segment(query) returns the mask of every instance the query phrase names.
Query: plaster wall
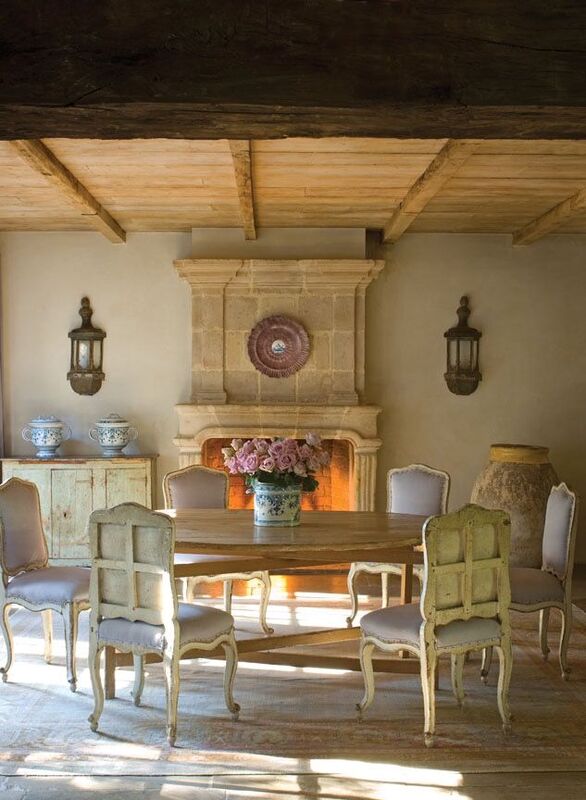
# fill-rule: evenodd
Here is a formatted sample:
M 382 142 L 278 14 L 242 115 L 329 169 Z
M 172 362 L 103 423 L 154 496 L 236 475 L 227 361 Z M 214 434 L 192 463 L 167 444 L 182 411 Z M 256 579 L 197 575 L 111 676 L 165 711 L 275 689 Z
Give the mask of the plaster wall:
M 550 458 L 559 475 L 586 499 L 586 237 L 552 236 L 525 248 L 513 248 L 509 236 L 406 235 L 393 248 L 385 248 L 387 263 L 367 297 L 366 395 L 369 401 L 384 407 L 379 419 L 379 435 L 383 441 L 378 462 L 377 508 L 384 508 L 384 475 L 389 468 L 419 461 L 448 471 L 453 479 L 449 507 L 453 509 L 468 501 L 474 479 L 486 462 L 491 442 L 542 444 L 550 447 Z M 483 379 L 474 395 L 461 397 L 450 394 L 444 380 L 446 350 L 443 332 L 456 322 L 456 308 L 461 295 L 469 294 L 472 313 L 469 323 L 481 330 L 480 363 Z M 577 558 L 586 562 L 586 512 L 578 532 Z

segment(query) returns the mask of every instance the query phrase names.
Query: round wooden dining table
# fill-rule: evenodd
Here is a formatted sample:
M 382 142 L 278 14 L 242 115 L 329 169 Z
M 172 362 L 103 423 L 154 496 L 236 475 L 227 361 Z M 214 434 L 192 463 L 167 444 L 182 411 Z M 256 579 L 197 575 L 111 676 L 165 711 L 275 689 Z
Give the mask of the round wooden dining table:
M 277 572 L 290 569 L 350 564 L 356 562 L 398 563 L 402 565 L 401 603 L 411 602 L 413 563 L 422 563 L 421 543 L 423 525 L 427 517 L 422 516 L 380 512 L 322 511 L 303 512 L 301 524 L 295 527 L 274 527 L 254 526 L 253 511 L 220 509 L 168 509 L 161 511 L 175 521 L 176 552 L 215 556 L 234 557 L 229 561 L 199 560 L 193 564 L 178 564 L 175 568 L 175 577 L 222 574 L 241 571 L 262 570 Z M 359 658 L 335 655 L 319 655 L 290 651 L 299 646 L 332 644 L 360 638 L 360 627 L 341 627 L 238 640 L 239 660 L 268 664 L 360 670 Z M 113 697 L 115 692 L 115 667 L 132 665 L 132 656 L 106 648 L 106 697 Z M 374 661 L 375 670 L 387 672 L 416 672 L 420 668 L 414 659 L 385 658 Z M 223 657 L 223 650 L 218 653 L 193 649 L 184 654 L 183 658 Z M 151 654 L 145 657 L 148 663 L 162 660 L 158 655 Z

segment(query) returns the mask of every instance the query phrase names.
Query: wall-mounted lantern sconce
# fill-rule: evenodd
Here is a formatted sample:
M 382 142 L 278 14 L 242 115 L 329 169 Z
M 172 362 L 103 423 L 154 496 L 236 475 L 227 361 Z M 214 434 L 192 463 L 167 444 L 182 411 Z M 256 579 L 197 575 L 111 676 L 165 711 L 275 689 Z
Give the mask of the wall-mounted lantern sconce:
M 83 395 L 94 395 L 100 388 L 105 376 L 102 370 L 103 354 L 103 341 L 106 336 L 104 331 L 92 325 L 91 320 L 93 312 L 87 297 L 83 297 L 79 311 L 82 321 L 81 327 L 71 330 L 68 335 L 71 340 L 71 353 L 70 370 L 67 375 L 73 389 L 77 393 Z
M 482 333 L 468 325 L 468 319 L 470 314 L 469 301 L 467 295 L 460 298 L 460 305 L 457 310 L 458 324 L 445 332 L 447 347 L 447 370 L 444 376 L 449 389 L 453 393 L 459 395 L 469 395 L 475 391 L 482 377 L 479 368 L 479 341 Z

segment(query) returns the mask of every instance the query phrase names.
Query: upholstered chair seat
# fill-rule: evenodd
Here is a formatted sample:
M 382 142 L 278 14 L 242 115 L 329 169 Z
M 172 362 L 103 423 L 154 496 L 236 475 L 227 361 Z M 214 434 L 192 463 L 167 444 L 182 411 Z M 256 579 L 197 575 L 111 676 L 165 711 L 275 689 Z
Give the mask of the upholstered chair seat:
M 106 648 L 132 653 L 135 667 L 134 702 L 139 706 L 144 684 L 144 659 L 147 653 L 155 653 L 162 658 L 166 689 L 167 711 L 167 737 L 169 744 L 174 745 L 176 736 L 181 657 L 199 656 L 201 651 L 212 651 L 222 648 L 225 654 L 224 695 L 227 707 L 236 719 L 240 710 L 233 697 L 232 690 L 237 664 L 237 654 L 233 617 L 227 612 L 211 607 L 178 602 L 174 574 L 175 526 L 170 517 L 134 503 L 126 503 L 111 509 L 95 511 L 90 515 L 89 528 L 92 563 L 90 591 L 91 601 L 89 648 L 89 667 L 94 697 L 94 708 L 89 720 L 92 730 L 97 731 L 104 704 L 104 691 L 100 671 L 101 652 Z
M 366 636 L 373 636 L 383 641 L 410 644 L 418 647 L 420 643 L 420 630 L 423 619 L 419 603 L 413 603 L 377 610 L 366 615 L 361 622 L 361 628 Z M 497 619 L 474 617 L 467 620 L 455 620 L 444 625 L 438 625 L 434 632 L 436 646 L 440 649 L 470 644 L 474 645 L 498 638 L 500 634 L 500 625 Z
M 489 510 L 473 505 L 469 505 L 451 514 L 430 517 L 423 526 L 424 574 L 421 602 L 380 609 L 364 615 L 361 620 L 360 660 L 365 686 L 363 700 L 356 705 L 360 717 L 371 704 L 375 693 L 373 655 L 376 648 L 388 653 L 406 650 L 419 658 L 422 691 L 424 702 L 424 739 L 427 746 L 433 745 L 435 730 L 435 681 L 439 656 L 451 655 L 452 690 L 459 704 L 464 701 L 463 667 L 466 653 L 496 647 L 499 651 L 501 670 L 497 692 L 498 705 L 505 733 L 510 729 L 511 718 L 508 701 L 512 662 L 509 614 L 510 594 L 508 567 L 510 536 L 510 521 L 506 512 Z
M 220 609 L 187 603 L 179 603 L 177 616 L 180 632 L 180 647 L 192 643 L 211 642 L 220 636 L 230 634 L 233 627 L 233 617 Z M 113 644 L 142 648 L 146 648 L 150 651 L 163 651 L 166 646 L 163 625 L 154 625 L 140 621 L 132 621 L 122 618 L 103 619 L 99 624 L 98 637 Z
M 226 508 L 228 504 L 228 477 L 225 472 L 199 465 L 193 465 L 168 473 L 163 479 L 163 490 L 166 509 L 201 509 Z M 237 559 L 244 563 L 242 570 L 183 578 L 184 584 L 183 599 L 193 600 L 196 587 L 198 583 L 222 582 L 224 587 L 224 598 L 225 610 L 230 614 L 232 602 L 233 580 L 256 580 L 260 586 L 259 622 L 265 634 L 273 634 L 273 629 L 267 625 L 267 613 L 271 587 L 269 571 L 258 569 L 247 571 L 247 562 L 252 560 L 242 556 Z M 174 561 L 175 565 L 197 564 L 204 562 L 219 563 L 223 560 L 234 564 L 234 556 L 177 554 Z
M 41 605 L 45 603 L 61 607 L 70 603 L 87 602 L 89 597 L 90 569 L 81 567 L 56 566 L 42 568 L 27 572 L 21 573 L 10 580 L 6 590 L 6 598 L 16 601 L 20 600 L 33 605 Z
M 572 624 L 572 607 L 571 584 L 573 570 L 578 511 L 578 499 L 576 494 L 563 483 L 552 488 L 547 502 L 542 545 L 542 568 L 513 567 L 510 571 L 511 595 L 511 609 L 517 612 L 539 612 L 539 637 L 542 654 L 545 660 L 549 655 L 548 638 L 549 615 L 552 608 L 560 611 L 562 619 L 562 625 L 559 646 L 559 660 L 562 679 L 568 680 L 570 669 L 567 663 L 567 654 Z M 490 668 L 492 652 L 488 647 L 482 656 L 481 679 L 486 682 Z
M 561 581 L 554 575 L 541 569 L 518 567 L 512 567 L 510 571 L 511 593 L 511 605 L 530 605 L 543 602 L 564 602 L 564 589 Z
M 393 513 L 426 516 L 446 514 L 450 480 L 449 474 L 421 464 L 414 464 L 404 468 L 390 469 L 387 475 L 387 512 Z M 358 611 L 358 597 L 356 585 L 358 576 L 362 573 L 381 575 L 382 593 L 382 606 L 387 607 L 389 603 L 388 580 L 389 574 L 401 574 L 403 567 L 399 564 L 372 562 L 353 562 L 349 571 L 347 580 L 348 590 L 351 600 L 351 613 L 346 622 L 351 626 Z M 422 565 L 414 565 L 413 572 L 421 582 L 423 572 Z
M 52 656 L 52 612 L 56 610 L 62 617 L 64 622 L 67 678 L 72 691 L 76 691 L 76 672 L 75 655 L 79 613 L 89 608 L 89 592 L 90 572 L 87 568 L 72 566 L 53 567 L 48 565 L 48 552 L 43 529 L 38 489 L 34 483 L 13 478 L 0 485 L 0 567 L 2 579 L 0 583 L 0 627 L 4 636 L 7 654 L 5 666 L 0 669 L 3 679 L 6 683 L 12 662 L 13 642 L 9 619 L 10 605 L 20 605 L 31 611 L 42 612 L 45 637 L 45 660 L 50 664 Z

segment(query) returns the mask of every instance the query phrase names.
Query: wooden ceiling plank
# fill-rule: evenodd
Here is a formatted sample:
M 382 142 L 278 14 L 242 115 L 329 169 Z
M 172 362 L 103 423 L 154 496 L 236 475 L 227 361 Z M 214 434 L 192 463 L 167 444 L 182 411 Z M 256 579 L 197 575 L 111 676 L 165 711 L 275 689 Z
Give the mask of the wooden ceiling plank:
M 66 199 L 78 209 L 83 217 L 109 239 L 112 243 L 124 243 L 126 239 L 126 233 L 118 223 L 75 176 L 55 155 L 41 140 L 15 140 L 10 142 L 23 160 L 37 172 L 41 173 L 49 182 L 60 190 Z
M 462 140 L 449 140 L 434 158 L 412 186 L 399 206 L 393 213 L 383 230 L 383 242 L 396 242 L 414 221 L 428 203 L 440 190 L 444 185 L 460 168 L 472 153 L 475 147 L 475 143 Z
M 582 189 L 564 200 L 514 233 L 513 238 L 513 245 L 527 245 L 541 238 L 567 222 L 573 216 L 586 208 L 586 189 Z
M 246 240 L 253 240 L 257 238 L 254 205 L 254 193 L 252 171 L 251 144 L 249 140 L 229 140 L 230 152 L 231 152 L 238 195 L 241 221 Z

